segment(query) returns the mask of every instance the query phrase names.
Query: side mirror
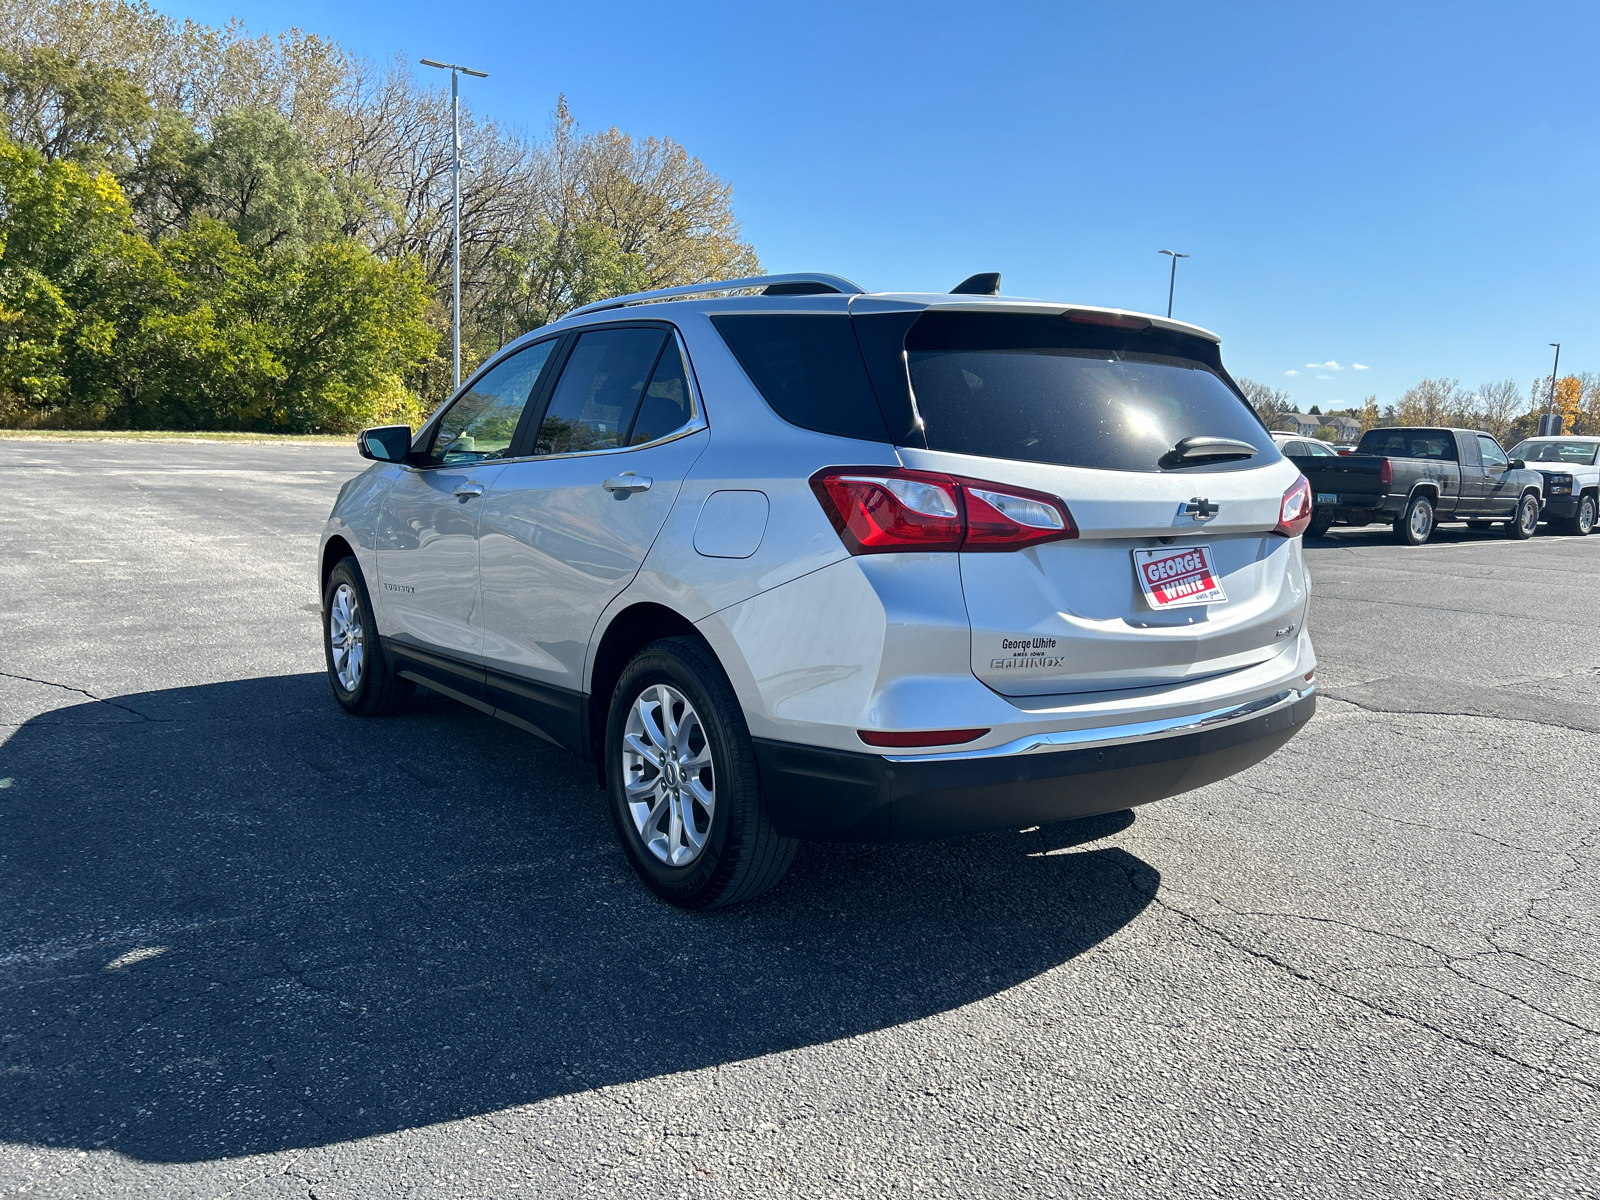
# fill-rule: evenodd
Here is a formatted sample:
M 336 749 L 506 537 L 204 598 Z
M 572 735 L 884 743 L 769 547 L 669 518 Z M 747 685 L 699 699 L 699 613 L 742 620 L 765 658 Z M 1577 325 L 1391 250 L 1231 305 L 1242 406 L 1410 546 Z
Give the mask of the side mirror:
M 357 436 L 357 450 L 362 457 L 376 461 L 393 462 L 403 462 L 411 450 L 411 428 L 405 424 L 368 428 Z
M 1526 469 L 1526 464 L 1524 459 L 1511 459 L 1509 463 L 1510 469 L 1517 470 L 1522 470 Z

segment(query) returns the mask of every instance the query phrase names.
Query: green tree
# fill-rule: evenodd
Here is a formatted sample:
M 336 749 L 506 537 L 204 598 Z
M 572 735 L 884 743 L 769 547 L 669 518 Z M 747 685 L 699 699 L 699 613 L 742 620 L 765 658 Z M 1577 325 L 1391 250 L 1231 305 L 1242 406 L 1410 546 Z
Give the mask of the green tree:
M 147 95 L 126 69 L 76 60 L 51 47 L 41 46 L 23 54 L 0 50 L 0 96 L 11 138 L 20 144 L 37 150 L 49 161 L 69 159 L 91 167 L 121 165 L 140 142 L 154 113 Z
M 62 408 L 102 419 L 115 407 L 114 370 L 119 331 L 153 261 L 151 250 L 134 232 L 129 207 L 114 179 L 106 172 L 91 173 L 72 160 L 48 160 L 41 151 L 0 139 L 0 355 L 0 419 L 8 424 L 37 423 Z
M 243 243 L 263 248 L 301 248 L 337 225 L 339 210 L 331 185 L 314 160 L 309 146 L 278 113 L 265 109 L 250 109 L 228 113 L 216 121 L 209 145 L 191 160 L 190 202 L 202 204 L 207 212 L 232 227 Z

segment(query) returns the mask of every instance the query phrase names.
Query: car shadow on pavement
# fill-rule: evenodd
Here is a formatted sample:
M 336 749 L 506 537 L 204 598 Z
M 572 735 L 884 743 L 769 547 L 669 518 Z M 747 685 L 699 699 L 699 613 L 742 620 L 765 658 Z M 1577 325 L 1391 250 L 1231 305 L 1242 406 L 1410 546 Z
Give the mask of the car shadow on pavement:
M 321 675 L 294 675 L 151 692 L 36 715 L 0 745 L 3 872 L 0 877 L 1 1140 L 117 1151 L 147 1161 L 189 1161 L 338 1142 L 538 1101 L 545 1098 L 826 1043 L 932 1016 L 989 997 L 1073 959 L 1132 921 L 1157 890 L 1157 872 L 1117 846 L 1076 848 L 1130 826 L 1131 812 L 1032 831 L 913 846 L 804 846 L 786 882 L 758 902 L 693 916 L 658 903 L 627 870 L 589 766 L 508 727 L 426 693 L 401 716 L 364 722 L 336 709 Z

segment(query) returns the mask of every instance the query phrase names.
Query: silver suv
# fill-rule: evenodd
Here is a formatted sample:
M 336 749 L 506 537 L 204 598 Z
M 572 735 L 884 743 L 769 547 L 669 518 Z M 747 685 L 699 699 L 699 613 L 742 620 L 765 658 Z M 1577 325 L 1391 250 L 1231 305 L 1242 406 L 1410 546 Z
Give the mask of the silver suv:
M 705 908 L 751 898 L 780 880 L 800 840 L 897 841 L 1044 823 L 1123 809 L 1193 789 L 1249 767 L 1282 746 L 1314 712 L 1314 654 L 1304 626 L 1309 590 L 1300 537 L 1312 513 L 1310 492 L 1222 367 L 1215 335 L 1162 317 L 998 296 L 998 276 L 976 276 L 949 294 L 870 294 L 834 275 L 781 275 L 645 293 L 587 306 L 506 346 L 413 435 L 405 425 L 365 430 L 357 445 L 376 464 L 342 488 L 321 541 L 327 672 L 338 703 L 359 716 L 392 712 L 421 684 L 595 761 L 626 855 L 649 888 L 680 907 Z

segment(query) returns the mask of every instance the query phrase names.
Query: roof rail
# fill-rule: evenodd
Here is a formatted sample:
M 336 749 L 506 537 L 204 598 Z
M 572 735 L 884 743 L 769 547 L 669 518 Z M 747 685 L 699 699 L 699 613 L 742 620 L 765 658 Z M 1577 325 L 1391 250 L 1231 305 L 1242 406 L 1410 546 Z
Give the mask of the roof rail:
M 786 295 L 827 293 L 864 294 L 864 289 L 847 279 L 835 275 L 819 273 L 794 273 L 767 275 L 689 285 L 635 293 L 589 304 L 568 312 L 566 317 L 663 300 L 675 299 L 733 291 L 758 289 Z M 792 287 L 774 288 L 774 285 L 815 285 L 805 291 Z

